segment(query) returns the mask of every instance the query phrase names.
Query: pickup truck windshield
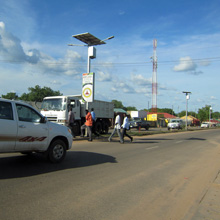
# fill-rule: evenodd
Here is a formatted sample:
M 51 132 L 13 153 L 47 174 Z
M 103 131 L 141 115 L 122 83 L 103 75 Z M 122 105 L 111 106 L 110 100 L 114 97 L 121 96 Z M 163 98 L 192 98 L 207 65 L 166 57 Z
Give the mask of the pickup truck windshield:
M 66 103 L 62 101 L 64 100 L 62 98 L 58 98 L 56 99 L 47 99 L 43 100 L 42 105 L 42 110 L 47 111 L 51 110 L 62 111 L 66 109 Z

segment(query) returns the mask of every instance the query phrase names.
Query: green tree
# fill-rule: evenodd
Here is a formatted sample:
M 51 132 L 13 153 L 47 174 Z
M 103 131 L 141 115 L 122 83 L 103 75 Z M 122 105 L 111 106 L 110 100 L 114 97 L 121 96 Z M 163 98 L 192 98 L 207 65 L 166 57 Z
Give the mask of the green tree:
M 136 107 L 132 106 L 128 106 L 127 108 L 126 106 L 126 111 L 137 111 Z
M 15 100 L 19 99 L 18 95 L 15 94 L 17 93 L 11 92 L 9 93 L 5 94 L 7 95 L 2 95 L 2 98 L 13 100 Z
M 124 107 L 121 101 L 115 100 L 110 101 L 114 104 L 114 108 L 120 108 L 124 109 Z
M 198 110 L 198 118 L 201 122 L 205 121 L 209 119 L 209 115 L 210 107 L 211 106 L 207 105 L 201 109 Z
M 214 119 L 220 119 L 220 113 L 218 112 L 214 112 L 211 114 L 211 118 Z
M 30 87 L 28 88 L 29 92 L 30 93 L 23 93 L 20 98 L 21 99 L 25 101 L 35 101 L 40 102 L 42 101 L 44 97 L 49 96 L 59 96 L 63 94 L 59 92 L 61 91 L 54 91 L 50 88 L 48 87 L 44 87 L 42 88 L 38 85 L 37 85 L 33 88 L 34 87 Z
M 174 109 L 166 108 L 160 108 L 162 109 L 158 108 L 157 111 L 157 112 L 161 113 L 159 112 L 164 113 L 168 113 L 172 115 L 176 115 L 174 111 L 172 110 Z

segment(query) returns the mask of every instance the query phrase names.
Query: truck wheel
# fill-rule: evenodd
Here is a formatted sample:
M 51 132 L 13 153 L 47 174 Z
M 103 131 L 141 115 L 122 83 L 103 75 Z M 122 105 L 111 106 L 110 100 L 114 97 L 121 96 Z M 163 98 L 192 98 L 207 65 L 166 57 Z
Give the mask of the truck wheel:
M 48 153 L 48 158 L 50 162 L 54 163 L 58 163 L 62 161 L 65 157 L 66 153 L 66 148 L 65 143 L 61 140 L 56 140 L 52 142 L 49 148 Z
M 95 131 L 99 133 L 101 133 L 102 127 L 101 123 L 100 122 L 96 122 L 95 127 Z
M 103 130 L 104 134 L 108 134 L 109 129 L 108 124 L 105 123 L 103 126 Z
M 80 126 L 78 122 L 77 121 L 74 125 L 73 130 L 74 135 L 80 135 Z
M 147 130 L 149 130 L 149 125 L 144 128 Z

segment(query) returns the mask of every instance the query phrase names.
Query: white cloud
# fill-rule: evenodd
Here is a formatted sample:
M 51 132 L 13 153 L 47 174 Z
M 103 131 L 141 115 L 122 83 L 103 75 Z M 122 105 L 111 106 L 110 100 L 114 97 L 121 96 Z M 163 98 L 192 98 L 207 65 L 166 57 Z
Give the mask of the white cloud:
M 84 67 L 83 59 L 80 55 L 72 50 L 67 50 L 66 54 L 65 54 L 64 58 L 56 59 L 36 49 L 30 49 L 26 52 L 22 46 L 21 41 L 17 37 L 10 33 L 6 31 L 4 22 L 0 22 L 0 57 L 6 62 L 20 62 L 24 64 L 28 69 L 28 64 L 36 65 L 34 71 L 37 73 L 51 74 L 60 75 L 64 74 L 65 75 L 75 75 L 79 74 L 83 72 L 82 68 Z
M 173 70 L 177 72 L 186 72 L 193 75 L 199 75 L 203 73 L 202 71 L 198 71 L 196 70 L 197 68 L 197 64 L 188 56 L 186 57 L 180 58 L 180 63 L 178 65 L 174 66 Z
M 120 92 L 120 91 L 124 93 L 133 93 L 135 92 L 133 88 L 127 84 L 123 82 L 119 82 L 114 84 L 116 85 L 110 89 L 114 92 Z
M 197 66 L 190 57 L 187 56 L 187 57 L 180 58 L 180 63 L 178 65 L 174 66 L 173 70 L 179 72 L 195 71 L 197 67 Z
M 144 86 L 148 86 L 148 87 L 152 85 L 152 79 L 150 78 L 148 79 L 143 77 L 143 75 L 139 74 L 138 75 L 132 74 L 131 75 L 131 79 L 133 83 L 139 85 Z
M 211 96 L 210 99 L 212 100 L 216 100 L 218 99 L 214 96 Z
M 208 60 L 202 60 L 198 63 L 202 66 L 209 66 L 211 62 Z
M 112 80 L 112 76 L 108 73 L 105 73 L 101 71 L 98 71 L 97 73 L 98 75 L 97 80 L 101 82 L 107 81 L 111 81 Z

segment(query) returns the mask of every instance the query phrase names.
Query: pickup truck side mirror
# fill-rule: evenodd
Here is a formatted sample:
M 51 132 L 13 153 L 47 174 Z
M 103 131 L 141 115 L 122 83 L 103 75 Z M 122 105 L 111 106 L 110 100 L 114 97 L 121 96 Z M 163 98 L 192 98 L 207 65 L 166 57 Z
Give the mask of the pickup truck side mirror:
M 46 123 L 47 122 L 47 118 L 46 117 L 42 117 L 40 123 Z

